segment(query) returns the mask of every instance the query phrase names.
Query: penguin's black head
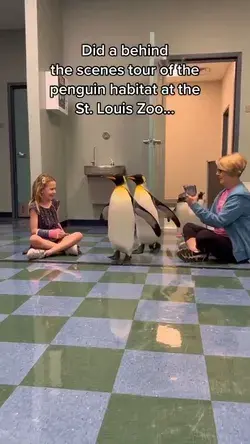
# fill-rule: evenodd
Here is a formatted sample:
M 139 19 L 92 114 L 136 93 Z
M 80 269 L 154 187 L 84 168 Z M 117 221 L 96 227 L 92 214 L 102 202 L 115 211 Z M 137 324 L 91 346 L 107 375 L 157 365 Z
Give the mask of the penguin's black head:
M 136 175 L 128 176 L 128 179 L 133 181 L 136 185 L 141 185 L 145 183 L 146 181 L 145 177 L 141 174 L 134 174 Z
M 107 176 L 107 178 L 113 181 L 116 186 L 119 186 L 124 184 L 125 182 L 125 178 L 124 176 L 120 174 L 117 174 L 113 176 Z
M 186 202 L 186 194 L 185 193 L 181 193 L 178 197 L 177 203 Z

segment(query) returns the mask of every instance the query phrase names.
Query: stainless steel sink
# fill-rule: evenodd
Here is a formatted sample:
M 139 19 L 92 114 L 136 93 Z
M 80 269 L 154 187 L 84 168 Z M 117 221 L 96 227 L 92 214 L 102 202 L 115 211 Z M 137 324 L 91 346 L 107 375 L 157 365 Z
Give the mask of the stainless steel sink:
M 126 170 L 125 166 L 115 165 L 116 166 L 108 165 L 99 165 L 95 166 L 89 165 L 91 166 L 84 166 L 84 172 L 86 176 L 91 177 L 105 177 L 111 175 L 121 174 L 124 175 L 126 174 Z

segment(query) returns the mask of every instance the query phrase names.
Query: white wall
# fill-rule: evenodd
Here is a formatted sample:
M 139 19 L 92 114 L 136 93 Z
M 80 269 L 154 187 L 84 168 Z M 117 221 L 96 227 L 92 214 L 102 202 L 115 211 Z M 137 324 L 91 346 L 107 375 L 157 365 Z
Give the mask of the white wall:
M 62 38 L 61 15 L 61 5 L 60 0 L 26 0 L 26 23 L 27 57 L 28 97 L 30 137 L 31 167 L 31 176 L 33 181 L 40 172 L 51 174 L 57 181 L 58 196 L 61 202 L 60 209 L 60 216 L 62 220 L 67 219 L 65 174 L 65 162 L 63 132 L 64 121 L 62 117 L 47 112 L 45 108 L 45 73 L 53 62 L 62 62 Z
M 38 37 L 39 59 L 40 87 L 40 111 L 41 127 L 42 171 L 51 174 L 57 181 L 58 196 L 61 202 L 60 209 L 61 219 L 67 219 L 66 200 L 65 171 L 63 129 L 64 122 L 63 118 L 52 113 L 48 113 L 45 108 L 45 87 L 44 76 L 50 65 L 55 62 L 62 63 L 62 45 L 63 41 L 62 36 L 61 9 L 61 4 L 60 0 L 38 0 Z
M 0 174 L 1 179 L 0 196 L 0 212 L 12 212 L 11 191 L 10 158 L 9 145 L 9 132 L 8 109 L 7 86 L 8 83 L 20 83 L 26 81 L 25 52 L 25 34 L 23 30 L 13 31 L 0 31 L 0 52 L 2 61 L 0 71 L 0 125 L 0 147 L 1 151 Z
M 149 43 L 149 31 L 156 31 L 157 44 L 169 43 L 172 54 L 185 54 L 243 51 L 243 62 L 241 96 L 240 151 L 248 157 L 250 137 L 248 129 L 249 115 L 244 113 L 244 109 L 250 96 L 250 85 L 248 80 L 250 72 L 250 57 L 247 38 L 250 20 L 250 3 L 243 0 L 223 0 L 215 3 L 204 0 L 158 0 L 149 3 L 143 0 L 120 2 L 113 0 L 63 0 L 59 3 L 55 0 L 26 0 L 26 4 L 38 2 L 39 9 L 38 24 L 39 46 L 39 62 L 44 70 L 48 68 L 50 63 L 58 61 L 59 36 L 60 32 L 57 19 L 62 11 L 63 27 L 63 63 L 74 67 L 87 62 L 81 57 L 80 48 L 82 43 L 105 43 L 111 45 Z M 93 147 L 97 146 L 99 163 L 106 163 L 111 155 L 116 164 L 126 164 L 129 173 L 145 169 L 145 149 L 141 141 L 148 137 L 148 118 L 135 116 L 109 117 L 94 116 L 88 117 L 74 115 L 75 98 L 70 98 L 70 116 L 62 123 L 65 144 L 67 213 L 70 219 L 90 219 L 96 216 L 89 183 L 84 175 L 84 165 L 91 163 Z M 63 192 L 63 159 L 63 150 L 57 149 L 61 142 L 59 127 L 42 113 L 40 120 L 41 135 L 35 125 L 38 136 L 41 140 L 42 165 L 51 166 L 51 172 L 61 178 L 60 192 Z M 101 79 L 91 78 L 85 79 L 72 76 L 69 83 L 89 83 Z M 88 64 L 110 64 L 111 60 L 106 58 L 88 59 Z M 100 97 L 103 103 L 121 102 L 123 98 Z M 108 141 L 104 141 L 101 136 L 103 131 L 109 131 L 112 138 Z M 133 63 L 148 63 L 148 59 L 133 59 Z M 124 59 L 115 59 L 111 63 L 124 64 Z M 245 173 L 245 180 L 250 180 L 250 168 Z M 138 98 L 130 96 L 129 101 L 135 103 Z M 30 109 L 30 113 L 36 109 L 36 100 Z M 36 153 L 36 148 L 33 142 L 31 149 Z M 35 79 L 36 73 L 35 67 L 32 72 Z M 34 28 L 34 22 L 28 25 Z M 126 80 L 120 77 L 119 82 Z M 96 102 L 93 97 L 90 103 Z
M 149 32 L 155 30 L 158 44 L 169 43 L 172 54 L 187 54 L 220 52 L 243 51 L 242 89 L 240 135 L 240 151 L 248 156 L 250 137 L 248 129 L 249 116 L 244 113 L 244 108 L 250 95 L 250 85 L 248 80 L 250 72 L 250 56 L 247 39 L 250 21 L 250 4 L 244 0 L 222 0 L 214 4 L 210 2 L 198 0 L 173 0 L 146 2 L 141 0 L 121 2 L 114 0 L 98 1 L 64 0 L 63 6 L 64 64 L 75 65 L 87 63 L 80 55 L 80 44 L 86 42 L 105 43 L 109 45 L 118 45 L 123 42 L 132 44 L 149 42 Z M 69 218 L 92 218 L 94 214 L 88 183 L 83 173 L 83 166 L 92 160 L 92 150 L 95 145 L 99 148 L 100 161 L 104 163 L 111 154 L 116 163 L 126 163 L 130 172 L 137 170 L 144 158 L 142 140 L 148 136 L 148 118 L 125 117 L 75 116 L 72 111 L 68 121 L 66 142 L 68 206 Z M 110 64 L 110 59 L 101 58 L 87 61 L 97 64 Z M 103 130 L 109 131 L 112 137 L 109 142 L 102 141 L 101 136 Z M 74 77 L 69 80 L 74 83 L 84 82 L 84 79 Z M 115 64 L 123 64 L 124 60 L 115 60 Z M 101 100 L 106 103 L 110 102 L 110 97 Z M 76 100 L 70 99 L 72 109 Z M 250 169 L 245 176 L 250 179 Z M 94 80 L 88 78 L 88 82 Z

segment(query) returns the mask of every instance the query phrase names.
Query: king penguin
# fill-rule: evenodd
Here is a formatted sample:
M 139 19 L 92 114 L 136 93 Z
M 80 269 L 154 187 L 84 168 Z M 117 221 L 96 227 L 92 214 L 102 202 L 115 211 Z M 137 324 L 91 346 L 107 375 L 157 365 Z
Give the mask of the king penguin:
M 178 198 L 175 210 L 174 210 L 176 215 L 180 221 L 180 235 L 182 235 L 182 231 L 185 224 L 188 223 L 192 223 L 197 225 L 204 226 L 204 225 L 200 220 L 194 213 L 187 203 L 186 200 L 186 195 L 187 194 L 183 193 L 178 196 Z M 206 193 L 200 192 L 198 195 L 198 202 L 201 206 L 205 207 L 205 203 L 204 194 Z
M 117 264 L 120 259 L 120 254 L 125 253 L 123 264 L 130 263 L 132 253 L 135 240 L 135 233 L 136 227 L 135 218 L 137 214 L 147 224 L 149 224 L 156 238 L 160 238 L 161 234 L 161 229 L 157 218 L 140 205 L 132 196 L 129 190 L 125 176 L 119 175 L 114 176 L 109 176 L 108 179 L 112 180 L 116 186 L 110 198 L 110 203 L 102 210 L 101 218 L 108 220 L 108 238 L 115 252 L 115 254 L 109 258 L 115 260 Z
M 174 212 L 167 206 L 161 202 L 151 194 L 146 185 L 146 181 L 145 177 L 141 174 L 137 174 L 132 176 L 128 176 L 128 179 L 132 180 L 136 185 L 134 196 L 135 201 L 142 207 L 146 210 L 156 219 L 159 225 L 159 218 L 158 211 L 163 212 L 166 218 L 173 220 L 173 221 L 177 227 L 180 227 L 180 223 Z M 136 226 L 137 238 L 140 245 L 134 253 L 140 254 L 144 252 L 145 245 L 149 245 L 150 250 L 154 252 L 159 252 L 161 247 L 161 243 L 159 243 L 159 240 L 152 229 L 140 216 L 136 215 Z

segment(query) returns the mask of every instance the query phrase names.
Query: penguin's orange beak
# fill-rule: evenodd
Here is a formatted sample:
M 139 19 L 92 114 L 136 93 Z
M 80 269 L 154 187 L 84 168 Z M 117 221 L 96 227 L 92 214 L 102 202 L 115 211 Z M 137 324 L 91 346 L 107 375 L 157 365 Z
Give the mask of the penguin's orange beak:
M 115 177 L 113 176 L 106 176 L 106 178 L 111 180 L 115 180 Z
M 128 176 L 127 179 L 130 180 L 134 181 L 135 179 L 135 177 L 133 176 Z

